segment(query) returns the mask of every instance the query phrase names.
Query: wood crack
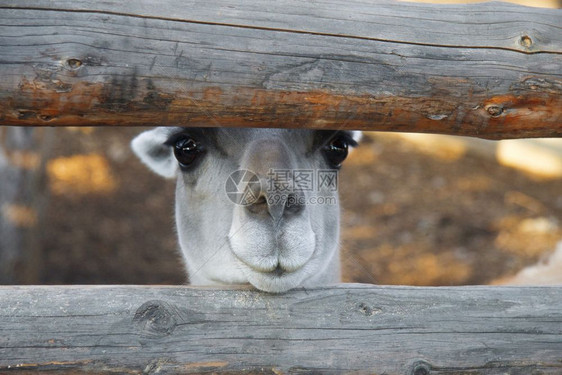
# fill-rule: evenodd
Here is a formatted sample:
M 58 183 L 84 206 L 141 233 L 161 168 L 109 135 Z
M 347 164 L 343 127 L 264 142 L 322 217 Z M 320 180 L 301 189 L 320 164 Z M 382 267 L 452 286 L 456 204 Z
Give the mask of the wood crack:
M 247 29 L 261 31 L 310 35 L 326 37 L 341 38 L 407 45 L 437 48 L 471 49 L 486 50 L 501 50 L 519 53 L 529 55 L 539 54 L 562 55 L 562 51 L 546 51 L 548 50 L 527 51 L 515 48 L 502 47 L 498 46 L 487 46 L 479 45 L 475 46 L 465 45 L 453 45 L 388 39 L 365 36 L 322 32 L 321 31 L 303 30 L 252 25 L 206 21 L 183 19 L 168 17 L 144 15 L 121 12 L 102 10 L 66 9 L 53 9 L 42 7 L 21 7 L 17 6 L 11 7 L 2 6 L 0 10 L 25 10 L 72 13 L 97 14 L 152 20 L 195 24 L 219 27 Z

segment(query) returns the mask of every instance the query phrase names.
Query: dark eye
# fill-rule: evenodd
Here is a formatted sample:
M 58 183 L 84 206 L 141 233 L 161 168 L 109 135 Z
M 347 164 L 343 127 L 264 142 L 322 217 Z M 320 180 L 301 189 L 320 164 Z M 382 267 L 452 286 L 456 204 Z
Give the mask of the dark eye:
M 348 151 L 349 143 L 345 138 L 341 137 L 336 137 L 331 140 L 324 148 L 324 152 L 329 163 L 333 168 L 339 168 L 348 155 Z
M 176 140 L 174 144 L 174 154 L 179 163 L 180 167 L 185 168 L 189 167 L 198 157 L 203 151 L 201 147 L 198 142 L 194 139 L 188 136 L 183 136 Z

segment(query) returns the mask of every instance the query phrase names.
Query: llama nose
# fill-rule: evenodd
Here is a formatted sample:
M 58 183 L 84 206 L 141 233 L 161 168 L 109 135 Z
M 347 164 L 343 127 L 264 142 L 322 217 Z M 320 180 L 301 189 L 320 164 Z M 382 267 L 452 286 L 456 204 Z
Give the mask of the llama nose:
M 246 207 L 250 213 L 258 215 L 269 215 L 273 220 L 276 225 L 281 221 L 283 217 L 288 218 L 293 215 L 297 214 L 303 210 L 304 206 L 304 194 L 301 192 L 282 193 L 273 191 L 268 191 L 262 193 L 256 201 Z
M 283 218 L 287 218 L 298 213 L 304 209 L 304 192 L 295 189 L 293 175 L 295 168 L 292 154 L 289 150 L 287 145 L 275 138 L 258 139 L 249 145 L 242 159 L 241 166 L 251 171 L 260 179 L 261 191 L 256 200 L 246 207 L 247 211 L 254 215 L 270 216 L 277 226 Z

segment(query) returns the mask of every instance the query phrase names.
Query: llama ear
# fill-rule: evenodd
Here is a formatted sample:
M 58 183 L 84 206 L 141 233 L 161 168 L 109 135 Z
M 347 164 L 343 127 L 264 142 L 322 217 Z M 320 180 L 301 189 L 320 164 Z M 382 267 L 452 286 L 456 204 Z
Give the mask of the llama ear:
M 362 139 L 363 135 L 363 132 L 361 131 L 351 131 L 351 135 L 354 141 L 358 142 Z
M 159 127 L 140 134 L 132 140 L 131 147 L 137 156 L 154 172 L 166 178 L 172 178 L 176 176 L 178 167 L 175 157 L 174 158 L 172 147 L 166 144 L 170 134 L 170 128 Z
M 355 142 L 359 142 L 361 140 L 363 136 L 363 132 L 361 131 L 351 131 L 351 137 Z M 355 147 L 350 147 L 348 152 L 351 153 L 352 153 Z

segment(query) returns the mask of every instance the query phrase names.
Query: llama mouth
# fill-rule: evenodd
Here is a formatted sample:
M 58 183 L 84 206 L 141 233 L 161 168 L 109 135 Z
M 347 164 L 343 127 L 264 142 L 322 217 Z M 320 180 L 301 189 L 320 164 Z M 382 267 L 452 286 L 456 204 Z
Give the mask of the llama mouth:
M 232 250 L 232 245 L 229 243 L 231 252 L 241 265 L 243 269 L 246 269 L 252 272 L 274 278 L 280 278 L 284 276 L 287 277 L 296 273 L 300 271 L 306 264 L 294 270 L 288 271 L 290 270 L 285 269 L 278 261 L 275 268 L 271 270 L 256 267 L 248 263 Z
M 279 277 L 280 277 L 284 275 L 286 273 L 291 273 L 284 269 L 278 264 L 276 268 L 272 271 L 268 273 Z
M 233 250 L 233 247 L 229 240 L 229 245 L 231 253 L 238 263 L 238 267 L 246 279 L 246 281 L 256 289 L 271 293 L 282 293 L 297 287 L 303 283 L 311 274 L 310 264 L 309 260 L 316 254 L 316 247 L 313 252 L 312 256 L 303 264 L 298 267 L 288 269 L 282 266 L 282 262 L 278 259 L 274 268 L 270 267 L 257 267 L 248 263 Z
M 302 267 L 293 271 L 289 271 L 278 265 L 274 270 L 266 272 L 250 267 L 246 264 L 244 264 L 243 271 L 249 282 L 256 288 L 264 291 L 277 293 L 286 291 L 294 288 L 300 285 L 306 277 L 307 274 L 306 269 L 307 269 L 306 264 Z
M 295 274 L 302 269 L 302 267 L 298 269 L 291 271 L 285 269 L 280 265 L 278 264 L 274 270 L 265 272 L 263 271 L 259 271 L 253 268 L 251 269 L 254 271 L 272 278 L 278 278 L 280 279 L 284 277 L 290 277 L 290 276 Z
M 251 272 L 273 278 L 278 278 L 289 277 L 299 272 L 304 266 L 295 270 L 291 271 L 285 269 L 279 264 L 277 264 L 276 268 L 270 271 L 256 268 L 240 260 L 246 268 L 250 270 Z

